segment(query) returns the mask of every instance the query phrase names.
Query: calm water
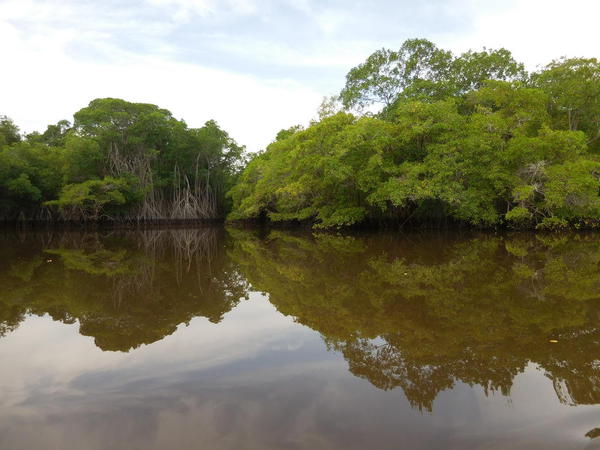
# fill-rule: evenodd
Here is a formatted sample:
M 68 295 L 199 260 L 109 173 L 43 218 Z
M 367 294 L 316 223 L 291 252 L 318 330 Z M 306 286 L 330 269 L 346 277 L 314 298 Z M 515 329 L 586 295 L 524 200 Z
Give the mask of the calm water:
M 279 232 L 260 233 L 235 229 L 209 228 L 139 232 L 3 234 L 0 240 L 0 449 L 339 449 L 600 448 L 600 235 L 368 234 L 345 236 Z

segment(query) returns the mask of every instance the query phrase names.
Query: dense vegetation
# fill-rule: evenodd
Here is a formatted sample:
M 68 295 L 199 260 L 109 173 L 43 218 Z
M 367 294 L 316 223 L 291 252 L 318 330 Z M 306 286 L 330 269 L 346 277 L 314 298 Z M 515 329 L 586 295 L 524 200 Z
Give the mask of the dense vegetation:
M 43 132 L 21 136 L 14 122 L 0 115 L 0 220 L 138 221 L 207 219 L 228 216 L 233 220 L 303 221 L 322 228 L 347 226 L 367 222 L 424 223 L 456 223 L 476 226 L 553 229 L 600 226 L 600 61 L 580 58 L 556 60 L 531 74 L 506 49 L 471 51 L 456 56 L 423 39 L 407 40 L 398 51 L 380 49 L 346 75 L 346 84 L 339 94 L 324 102 L 315 121 L 306 129 L 298 125 L 278 133 L 275 141 L 245 164 L 244 149 L 213 121 L 193 130 L 168 111 L 149 104 L 131 103 L 118 99 L 96 99 L 75 114 L 73 124 L 63 120 Z
M 229 195 L 233 201 L 232 220 L 267 218 L 272 221 L 307 221 L 321 228 L 346 226 L 367 221 L 423 222 L 438 223 L 449 221 L 483 227 L 505 226 L 556 229 L 568 226 L 589 227 L 600 225 L 600 62 L 595 59 L 558 59 L 534 73 L 529 73 L 504 49 L 467 52 L 458 56 L 438 48 L 428 40 L 407 40 L 398 51 L 379 50 L 347 74 L 345 86 L 339 95 L 323 103 L 319 119 L 305 129 L 298 126 L 280 132 L 274 142 L 251 160 Z
M 5 116 L 0 116 L 0 220 L 141 221 L 218 218 L 224 215 L 227 208 L 225 193 L 232 185 L 243 162 L 244 149 L 212 120 L 199 129 L 188 128 L 184 122 L 173 118 L 170 112 L 150 104 L 132 103 L 118 99 L 106 98 L 93 100 L 88 106 L 75 113 L 73 125 L 64 120 L 49 126 L 43 134 L 35 132 L 23 137 L 14 123 Z

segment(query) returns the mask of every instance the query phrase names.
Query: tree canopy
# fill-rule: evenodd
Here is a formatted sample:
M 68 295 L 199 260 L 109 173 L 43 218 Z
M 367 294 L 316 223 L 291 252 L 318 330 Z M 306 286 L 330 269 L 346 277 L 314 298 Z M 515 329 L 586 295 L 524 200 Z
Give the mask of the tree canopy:
M 240 146 L 214 121 L 207 121 L 202 128 L 189 128 L 183 121 L 175 119 L 169 111 L 150 104 L 134 103 L 112 98 L 95 99 L 86 107 L 75 113 L 73 124 L 65 120 L 49 126 L 44 133 L 32 133 L 22 138 L 11 120 L 5 117 L 0 118 L 0 216 L 4 219 L 73 220 L 78 221 L 121 220 L 202 219 L 223 217 L 228 207 L 224 193 L 232 186 L 244 160 L 244 147 Z
M 424 39 L 409 39 L 396 50 L 381 48 L 347 73 L 345 85 L 337 96 L 326 98 L 309 127 L 294 126 L 280 131 L 265 150 L 247 158 L 244 150 L 215 121 L 207 121 L 202 128 L 193 128 L 156 105 L 111 98 L 96 99 L 74 114 L 73 122 L 62 120 L 43 131 L 23 135 L 8 117 L 0 115 L 0 217 L 4 220 L 136 221 L 191 220 L 228 217 L 233 220 L 297 221 L 324 228 L 386 222 L 441 225 L 450 223 L 473 226 L 553 229 L 598 227 L 600 223 L 600 62 L 594 58 L 559 58 L 531 74 L 506 48 L 473 50 L 456 55 Z
M 569 226 L 590 227 L 600 225 L 600 63 L 595 59 L 558 59 L 530 75 L 507 49 L 470 51 L 457 56 L 424 39 L 410 39 L 397 50 L 380 49 L 348 73 L 345 86 L 337 96 L 346 110 L 336 112 L 331 98 L 322 105 L 319 119 L 306 128 L 283 130 L 266 150 L 252 159 L 229 194 L 233 203 L 232 220 L 266 218 L 272 221 L 309 221 L 319 228 L 339 227 L 372 221 L 447 223 L 451 222 L 475 226 L 558 229 Z M 381 105 L 378 113 L 371 112 L 375 104 Z

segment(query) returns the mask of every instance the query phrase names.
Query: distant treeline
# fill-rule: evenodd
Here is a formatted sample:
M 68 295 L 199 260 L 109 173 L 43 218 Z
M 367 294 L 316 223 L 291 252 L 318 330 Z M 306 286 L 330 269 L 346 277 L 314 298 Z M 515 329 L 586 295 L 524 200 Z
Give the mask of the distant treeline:
M 229 194 L 234 206 L 228 218 L 235 220 L 266 218 L 271 221 L 302 221 L 321 228 L 346 226 L 365 222 L 428 223 L 452 222 L 483 227 L 509 226 L 519 228 L 557 229 L 567 227 L 597 227 L 600 223 L 600 64 L 597 59 L 559 59 L 531 74 L 506 49 L 471 51 L 456 56 L 423 39 L 406 40 L 398 51 L 381 49 L 347 74 L 345 86 L 337 96 L 324 100 L 318 119 L 305 129 L 299 126 L 281 131 L 265 151 L 254 156 Z
M 184 122 L 174 118 L 169 111 L 150 104 L 132 103 L 120 99 L 107 98 L 93 100 L 88 106 L 75 113 L 73 124 L 65 120 L 49 126 L 44 133 L 32 133 L 21 137 L 18 127 L 7 116 L 0 116 L 0 221 L 141 222 L 216 219 L 224 217 L 228 207 L 225 196 L 244 164 L 244 149 L 213 121 L 208 121 L 201 129 L 188 128 Z
M 16 125 L 8 118 L 0 115 L 0 221 L 111 221 L 140 222 L 194 220 L 221 218 L 306 223 L 322 228 L 341 227 L 364 223 L 451 223 L 477 226 L 551 229 L 600 227 L 600 62 L 593 58 L 558 59 L 532 74 L 505 49 L 470 51 L 457 56 L 424 39 L 407 40 L 398 51 L 380 49 L 347 74 L 344 89 L 322 103 L 318 118 L 306 128 L 295 126 L 279 132 L 274 142 L 247 162 L 243 148 L 212 120 L 195 130 L 157 106 L 109 98 L 97 99 L 74 114 L 74 122 L 60 121 L 43 132 L 21 136 Z

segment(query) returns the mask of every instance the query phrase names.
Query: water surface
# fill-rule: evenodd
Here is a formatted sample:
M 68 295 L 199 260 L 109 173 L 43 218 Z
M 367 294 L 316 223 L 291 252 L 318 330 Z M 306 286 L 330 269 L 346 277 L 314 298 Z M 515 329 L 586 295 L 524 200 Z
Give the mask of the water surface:
M 154 449 L 177 448 L 251 449 L 393 449 L 600 448 L 600 237 L 592 234 L 546 235 L 451 233 L 388 233 L 345 235 L 252 231 L 216 227 L 191 230 L 156 230 L 140 232 L 36 233 L 2 234 L 0 242 L 0 449 Z

